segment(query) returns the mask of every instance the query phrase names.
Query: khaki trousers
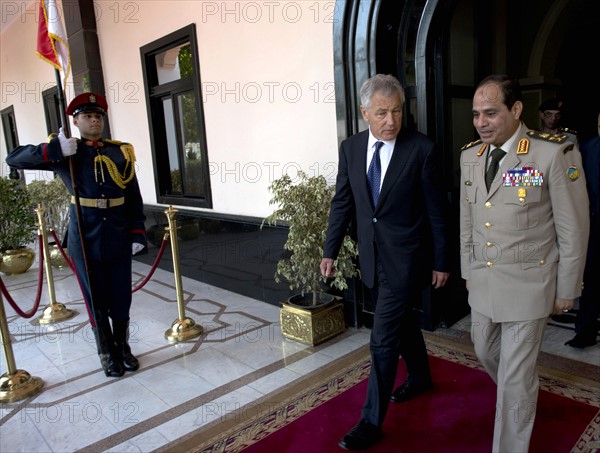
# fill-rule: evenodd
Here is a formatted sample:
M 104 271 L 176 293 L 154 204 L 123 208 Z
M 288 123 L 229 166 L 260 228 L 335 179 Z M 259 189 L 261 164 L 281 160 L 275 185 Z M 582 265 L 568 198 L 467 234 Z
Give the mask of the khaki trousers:
M 539 381 L 536 364 L 548 318 L 543 318 L 537 320 L 495 323 L 485 315 L 472 310 L 472 322 L 471 335 L 477 356 L 497 386 L 496 411 L 492 452 L 497 453 L 528 452 L 536 411 L 539 386 Z

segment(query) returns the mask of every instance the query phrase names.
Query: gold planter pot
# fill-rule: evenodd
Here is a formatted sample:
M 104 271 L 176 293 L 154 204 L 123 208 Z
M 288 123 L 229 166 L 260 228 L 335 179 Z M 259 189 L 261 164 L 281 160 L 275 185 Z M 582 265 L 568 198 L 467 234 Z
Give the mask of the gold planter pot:
M 284 337 L 313 346 L 323 342 L 345 331 L 345 325 L 343 304 L 336 298 L 330 302 L 322 304 L 316 308 L 304 308 L 284 301 L 280 310 L 280 316 L 281 330 Z
M 59 248 L 58 244 L 53 243 L 49 245 L 49 261 L 53 267 L 60 269 L 66 267 L 68 264 L 64 258 Z M 65 248 L 65 254 L 69 254 Z
M 26 247 L 21 247 L 21 248 L 10 250 L 5 250 L 0 252 L 0 272 L 9 275 L 21 274 L 27 271 L 32 265 L 35 259 L 36 254 L 33 249 Z

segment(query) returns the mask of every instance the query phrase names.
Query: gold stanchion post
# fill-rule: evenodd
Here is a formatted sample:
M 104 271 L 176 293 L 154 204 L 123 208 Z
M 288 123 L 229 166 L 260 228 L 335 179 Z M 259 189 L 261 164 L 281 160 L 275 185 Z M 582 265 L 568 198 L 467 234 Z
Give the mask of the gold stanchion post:
M 193 319 L 185 316 L 185 312 L 183 298 L 183 290 L 179 265 L 179 258 L 177 236 L 176 215 L 177 211 L 170 205 L 168 210 L 164 211 L 167 216 L 169 225 L 167 229 L 170 233 L 172 255 L 178 308 L 178 312 L 179 318 L 174 321 L 169 329 L 165 333 L 165 338 L 170 342 L 182 342 L 200 336 L 203 332 L 202 327 L 197 325 Z
M 50 260 L 50 255 L 48 243 L 46 227 L 44 217 L 45 210 L 40 203 L 35 210 L 38 216 L 40 228 L 40 233 L 42 236 L 44 263 L 47 280 L 49 294 L 50 304 L 45 307 L 42 314 L 37 320 L 40 324 L 50 324 L 60 322 L 73 317 L 77 312 L 73 310 L 67 309 L 65 305 L 56 302 L 55 290 L 54 285 L 52 267 Z
M 0 376 L 0 403 L 10 403 L 24 399 L 37 394 L 43 386 L 43 382 L 40 378 L 31 376 L 27 371 L 23 370 L 17 369 L 12 348 L 4 309 L 2 293 L 0 291 L 0 337 L 4 354 L 6 358 L 7 372 Z

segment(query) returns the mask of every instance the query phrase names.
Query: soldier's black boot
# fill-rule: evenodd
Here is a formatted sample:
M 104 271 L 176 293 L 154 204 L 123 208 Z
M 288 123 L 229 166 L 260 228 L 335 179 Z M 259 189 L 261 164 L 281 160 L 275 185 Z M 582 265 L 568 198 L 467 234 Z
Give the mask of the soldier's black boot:
M 112 333 L 109 326 L 100 328 L 99 327 L 93 328 L 93 330 L 102 367 L 107 377 L 121 377 L 124 373 L 124 369 L 119 356 L 116 352 L 115 346 L 113 342 Z
M 128 343 L 129 335 L 128 326 L 129 328 L 129 321 L 117 320 L 113 320 L 114 341 L 115 343 L 117 354 L 120 355 L 125 371 L 135 371 L 139 369 L 139 361 L 132 353 Z

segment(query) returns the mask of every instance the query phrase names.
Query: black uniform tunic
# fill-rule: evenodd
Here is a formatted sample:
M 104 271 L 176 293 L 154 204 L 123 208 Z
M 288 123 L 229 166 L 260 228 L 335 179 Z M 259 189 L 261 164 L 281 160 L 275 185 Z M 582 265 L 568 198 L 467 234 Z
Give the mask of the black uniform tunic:
M 131 244 L 135 242 L 146 245 L 144 222 L 143 203 L 134 169 L 133 148 L 128 144 L 114 141 L 94 142 L 78 139 L 77 153 L 73 155 L 76 181 L 79 195 L 82 201 L 82 229 L 85 240 L 96 321 L 100 323 L 107 319 L 107 315 L 116 320 L 128 320 L 131 301 Z M 54 171 L 59 175 L 72 195 L 72 184 L 68 161 L 62 154 L 59 138 L 55 136 L 47 144 L 19 146 L 5 159 L 9 166 L 21 169 L 34 169 Z M 85 275 L 85 268 L 79 234 L 75 203 L 71 205 L 67 245 L 69 254 L 74 260 L 80 282 L 84 290 L 86 302 L 90 309 L 90 286 Z M 123 196 L 124 201 L 121 205 L 110 206 L 111 202 L 119 204 Z M 94 204 L 99 207 L 87 206 L 83 204 Z

